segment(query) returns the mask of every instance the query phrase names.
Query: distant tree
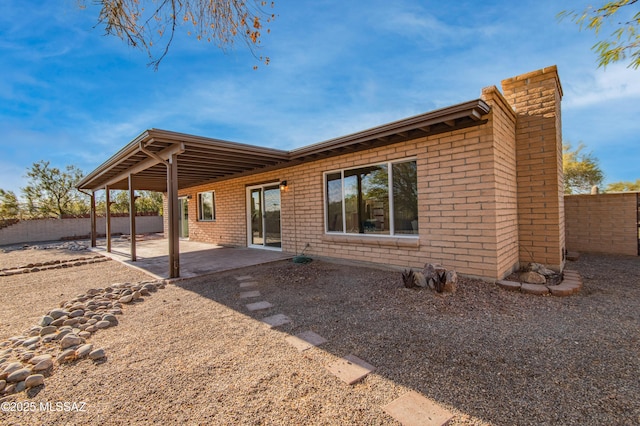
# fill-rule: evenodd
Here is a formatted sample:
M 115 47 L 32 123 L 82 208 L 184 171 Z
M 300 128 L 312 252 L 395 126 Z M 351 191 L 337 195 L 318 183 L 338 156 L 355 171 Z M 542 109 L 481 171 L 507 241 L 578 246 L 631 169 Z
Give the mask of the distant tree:
M 594 31 L 597 36 L 603 28 L 610 24 L 617 26 L 608 38 L 599 41 L 591 48 L 597 53 L 599 66 L 604 67 L 610 64 L 629 58 L 629 67 L 636 69 L 640 66 L 640 3 L 636 0 L 618 0 L 616 1 L 608 1 L 600 6 L 589 6 L 581 11 L 571 10 L 564 10 L 557 15 L 561 19 L 567 18 L 579 25 L 580 30 L 585 29 Z
M 565 194 L 586 193 L 590 193 L 591 189 L 594 185 L 601 185 L 604 178 L 604 175 L 598 164 L 598 160 L 590 153 L 584 153 L 585 145 L 580 143 L 574 151 L 570 143 L 565 143 L 563 147 L 564 190 Z
M 18 199 L 13 191 L 6 191 L 0 188 L 0 219 L 14 219 L 19 217 L 20 213 L 20 207 Z
M 21 190 L 26 201 L 30 217 L 59 217 L 81 213 L 86 211 L 86 196 L 75 189 L 75 185 L 83 176 L 82 171 L 72 165 L 66 166 L 64 171 L 54 167 L 50 167 L 50 161 L 40 161 L 32 165 L 27 171 L 28 185 Z
M 142 191 L 136 191 L 136 199 L 135 204 L 137 213 L 149 213 L 162 214 L 162 193 L 140 190 Z M 129 191 L 114 191 L 110 199 L 113 203 L 110 210 L 113 213 L 129 213 Z M 96 207 L 100 211 L 104 210 L 104 201 Z
M 136 199 L 136 211 L 143 213 L 155 213 L 162 216 L 163 210 L 163 202 L 162 193 L 158 192 L 150 191 L 139 191 L 139 198 Z
M 606 188 L 606 192 L 640 192 L 640 179 L 638 179 L 634 182 L 626 181 L 617 182 L 613 183 L 609 183 Z
M 94 0 L 101 7 L 98 22 L 105 25 L 106 34 L 116 36 L 131 46 L 140 48 L 145 51 L 150 59 L 150 65 L 156 68 L 167 54 L 179 26 L 188 25 L 187 34 L 194 35 L 197 39 L 215 43 L 219 48 L 224 49 L 233 45 L 238 40 L 245 42 L 255 56 L 262 62 L 269 64 L 269 58 L 256 55 L 256 49 L 260 46 L 263 27 L 275 18 L 274 14 L 266 12 L 265 7 L 273 8 L 275 3 L 259 0 Z M 85 7 L 86 0 L 79 0 L 81 7 Z

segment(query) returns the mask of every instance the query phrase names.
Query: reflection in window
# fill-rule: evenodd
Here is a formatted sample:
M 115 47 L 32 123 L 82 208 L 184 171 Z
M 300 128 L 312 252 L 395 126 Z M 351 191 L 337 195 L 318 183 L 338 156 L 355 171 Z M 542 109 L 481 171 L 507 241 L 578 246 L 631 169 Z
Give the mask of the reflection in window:
M 327 207 L 327 230 L 330 232 L 343 232 L 342 199 L 342 188 L 341 173 L 334 173 L 326 175 L 327 183 L 326 187 L 327 195 L 326 193 Z
M 393 206 L 394 228 L 396 234 L 418 234 L 417 179 L 417 168 L 416 161 L 409 161 L 411 162 L 396 163 L 392 165 L 393 183 Z
M 327 232 L 336 232 L 387 235 L 397 234 L 404 235 L 414 235 L 418 234 L 417 195 L 417 175 L 416 161 L 407 161 L 403 162 L 379 164 L 356 169 L 351 169 L 326 174 L 326 190 Z
M 201 221 L 211 221 L 215 220 L 215 198 L 213 192 L 204 192 L 198 194 L 198 219 Z

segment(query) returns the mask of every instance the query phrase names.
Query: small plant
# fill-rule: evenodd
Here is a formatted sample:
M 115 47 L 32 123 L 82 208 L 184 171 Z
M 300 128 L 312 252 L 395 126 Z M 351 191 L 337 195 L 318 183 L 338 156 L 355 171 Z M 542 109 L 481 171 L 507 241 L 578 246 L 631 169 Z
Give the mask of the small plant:
M 447 280 L 447 271 L 445 270 L 441 272 L 436 272 L 435 286 L 435 290 L 439 293 L 443 293 Z
M 416 286 L 415 281 L 415 275 L 413 271 L 411 270 L 406 270 L 402 273 L 402 277 L 404 284 L 405 288 L 412 288 Z

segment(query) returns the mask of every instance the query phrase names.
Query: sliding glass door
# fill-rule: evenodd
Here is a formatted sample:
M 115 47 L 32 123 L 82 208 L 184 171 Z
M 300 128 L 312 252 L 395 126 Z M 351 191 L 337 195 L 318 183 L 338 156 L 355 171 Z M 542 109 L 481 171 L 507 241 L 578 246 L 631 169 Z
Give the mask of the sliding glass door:
M 256 248 L 260 248 L 281 249 L 281 208 L 280 191 L 278 183 L 270 185 L 251 187 L 247 189 L 248 215 L 248 246 Z

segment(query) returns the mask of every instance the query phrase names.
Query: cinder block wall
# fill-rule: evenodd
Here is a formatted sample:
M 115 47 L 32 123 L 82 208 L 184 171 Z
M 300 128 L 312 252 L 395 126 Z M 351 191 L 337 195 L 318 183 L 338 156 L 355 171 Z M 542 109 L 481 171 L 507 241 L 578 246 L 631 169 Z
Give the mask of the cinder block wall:
M 519 240 L 519 255 L 521 264 L 532 261 L 544 264 L 553 269 L 561 270 L 564 265 L 565 231 L 562 161 L 561 112 L 562 91 L 556 67 L 553 66 L 502 81 L 503 94 L 516 113 L 516 150 Z
M 638 255 L 638 205 L 640 193 L 621 193 L 617 194 L 579 195 L 565 195 L 566 233 L 567 249 L 571 251 L 631 255 Z
M 67 219 L 46 219 L 24 220 L 5 228 L 0 229 L 0 245 L 6 245 L 31 242 L 53 241 L 63 239 L 76 237 L 81 238 L 87 238 L 91 231 L 90 218 L 69 218 Z M 136 216 L 136 230 L 138 234 L 162 232 L 162 216 Z M 128 234 L 130 230 L 129 217 L 111 217 L 112 233 Z M 103 235 L 106 231 L 106 218 L 98 217 L 96 221 L 97 232 Z

